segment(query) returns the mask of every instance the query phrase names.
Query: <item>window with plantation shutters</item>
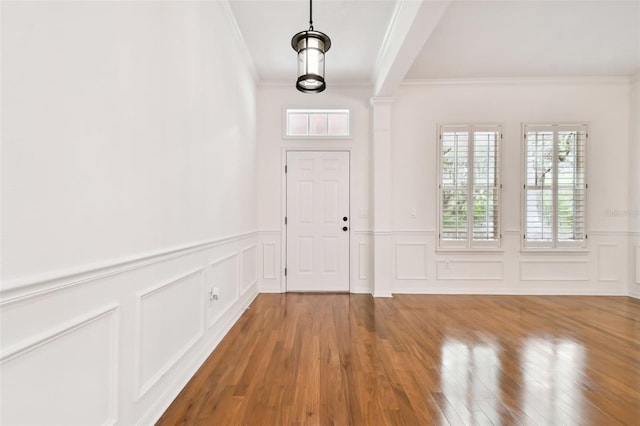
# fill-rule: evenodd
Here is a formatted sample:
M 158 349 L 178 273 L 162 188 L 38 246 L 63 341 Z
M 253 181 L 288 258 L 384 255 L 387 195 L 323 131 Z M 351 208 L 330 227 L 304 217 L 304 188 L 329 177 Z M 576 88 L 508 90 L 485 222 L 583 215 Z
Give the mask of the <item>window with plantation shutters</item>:
M 586 170 L 586 143 L 588 134 L 586 125 L 556 125 L 523 125 L 525 177 L 523 188 L 523 222 L 525 227 L 523 237 L 524 247 L 554 248 L 586 246 L 586 203 L 587 193 Z
M 474 125 L 446 126 L 439 126 L 440 151 L 439 149 L 439 247 L 473 248 L 478 247 L 499 247 L 501 238 L 500 223 L 501 218 L 500 147 L 502 135 L 501 127 L 497 125 L 481 126 Z

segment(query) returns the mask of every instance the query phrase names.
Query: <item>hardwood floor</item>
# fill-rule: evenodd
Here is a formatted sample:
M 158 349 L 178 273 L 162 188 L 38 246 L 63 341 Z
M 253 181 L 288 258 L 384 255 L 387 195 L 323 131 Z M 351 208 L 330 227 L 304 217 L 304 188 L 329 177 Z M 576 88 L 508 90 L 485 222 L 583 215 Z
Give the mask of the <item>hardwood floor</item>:
M 522 296 L 468 296 L 398 295 L 391 299 L 375 299 L 368 295 L 263 294 L 258 297 L 160 419 L 158 425 L 194 424 L 211 425 L 499 425 L 640 425 L 640 300 L 622 297 Z

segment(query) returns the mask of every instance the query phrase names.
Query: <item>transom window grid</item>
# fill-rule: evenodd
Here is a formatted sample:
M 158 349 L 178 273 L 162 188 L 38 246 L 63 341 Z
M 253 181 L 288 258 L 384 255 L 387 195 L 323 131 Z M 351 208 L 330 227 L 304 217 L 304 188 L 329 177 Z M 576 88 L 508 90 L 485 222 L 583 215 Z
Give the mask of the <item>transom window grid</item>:
M 586 203 L 588 186 L 586 180 L 586 150 L 588 130 L 586 125 L 525 125 L 523 129 L 525 149 L 525 181 L 523 187 L 523 221 L 524 225 L 523 244 L 525 248 L 567 248 L 586 247 Z
M 286 109 L 286 136 L 294 138 L 350 138 L 350 111 L 347 109 Z
M 440 148 L 439 157 L 439 247 L 447 248 L 499 247 L 501 238 L 501 173 L 500 168 L 502 128 L 498 125 L 480 126 L 476 125 L 463 125 L 461 126 L 440 126 L 439 131 Z

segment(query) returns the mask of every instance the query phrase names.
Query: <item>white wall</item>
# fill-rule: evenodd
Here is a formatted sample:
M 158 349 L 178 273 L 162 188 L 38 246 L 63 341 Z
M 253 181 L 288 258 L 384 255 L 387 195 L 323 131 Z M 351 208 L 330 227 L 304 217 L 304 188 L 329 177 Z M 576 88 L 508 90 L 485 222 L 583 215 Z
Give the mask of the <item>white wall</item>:
M 630 204 L 629 215 L 629 228 L 630 232 L 629 251 L 629 294 L 640 299 L 640 73 L 633 78 L 630 90 L 630 113 L 629 117 L 630 129 L 629 172 L 629 180 L 630 184 L 629 193 Z
M 295 80 L 293 75 L 290 86 L 273 86 L 261 87 L 258 92 L 257 122 L 258 134 L 258 213 L 261 235 L 260 266 L 262 270 L 260 278 L 260 290 L 264 292 L 279 292 L 284 290 L 282 252 L 283 202 L 283 154 L 286 149 L 326 149 L 349 150 L 351 154 L 351 256 L 352 262 L 350 286 L 352 292 L 370 292 L 370 258 L 371 242 L 369 185 L 370 179 L 369 149 L 370 133 L 369 102 L 370 88 L 353 89 L 332 86 L 329 80 L 327 90 L 319 94 L 303 94 L 295 91 Z M 286 108 L 349 108 L 351 112 L 351 126 L 352 138 L 345 140 L 304 140 L 288 139 L 283 136 L 284 115 Z M 363 209 L 367 210 L 366 215 L 361 214 Z M 362 263 L 354 260 L 362 258 Z
M 629 128 L 629 85 L 626 79 L 561 80 L 538 81 L 478 81 L 405 84 L 396 92 L 392 125 L 392 184 L 393 226 L 396 247 L 394 292 L 594 294 L 627 294 L 626 286 L 628 218 L 622 212 L 629 210 L 629 162 L 625 160 L 628 154 Z M 521 122 L 589 122 L 589 250 L 585 253 L 562 253 L 528 254 L 520 252 Z M 437 252 L 437 156 L 436 129 L 438 123 L 500 123 L 504 125 L 503 154 L 503 251 L 496 253 L 465 253 Z M 417 216 L 412 218 L 409 211 L 417 209 Z
M 2 424 L 114 424 L 153 423 L 257 293 L 256 110 L 256 84 L 226 2 L 2 2 L 2 401 Z M 220 289 L 219 298 L 210 302 L 208 292 L 213 286 Z

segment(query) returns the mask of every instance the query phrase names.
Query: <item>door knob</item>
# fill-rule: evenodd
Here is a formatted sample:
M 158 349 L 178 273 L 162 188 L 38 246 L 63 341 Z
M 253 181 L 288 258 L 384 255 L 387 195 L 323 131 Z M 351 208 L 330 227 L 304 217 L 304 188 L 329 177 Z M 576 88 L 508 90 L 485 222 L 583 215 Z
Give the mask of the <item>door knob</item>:
M 346 232 L 348 229 L 345 225 L 342 229 L 342 230 Z
M 346 217 L 347 216 L 343 217 L 343 221 L 345 221 L 345 222 L 349 219 Z

